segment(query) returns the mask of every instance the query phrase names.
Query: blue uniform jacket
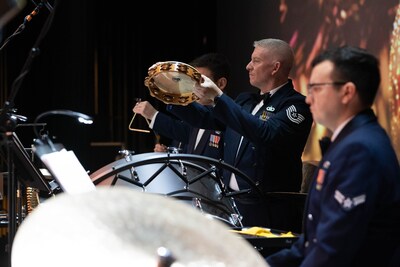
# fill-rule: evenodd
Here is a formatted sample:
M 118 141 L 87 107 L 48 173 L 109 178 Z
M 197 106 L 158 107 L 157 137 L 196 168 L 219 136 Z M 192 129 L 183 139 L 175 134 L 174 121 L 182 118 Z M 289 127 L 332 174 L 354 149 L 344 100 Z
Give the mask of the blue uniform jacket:
M 399 163 L 386 133 L 378 123 L 372 110 L 367 110 L 359 114 L 348 123 L 328 149 L 321 161 L 310 188 L 306 207 L 305 222 L 305 232 L 297 242 L 289 249 L 283 250 L 267 258 L 267 262 L 273 267 L 280 266 L 311 266 L 315 267 L 346 266 L 400 266 L 400 172 Z
M 186 150 L 184 153 L 200 155 L 216 159 L 218 160 L 223 158 L 223 136 L 221 131 L 207 130 L 204 132 L 195 150 L 194 146 L 197 136 L 198 128 L 195 128 L 184 122 L 176 119 L 166 114 L 159 112 L 156 118 L 153 126 L 153 130 L 158 133 L 173 139 L 181 142 L 185 144 Z
M 308 106 L 305 102 L 305 97 L 294 89 L 291 80 L 287 84 L 278 90 L 255 116 L 250 113 L 257 102 L 257 94 L 248 92 L 240 94 L 235 101 L 224 94 L 220 97 L 214 108 L 203 106 L 195 102 L 185 106 L 168 105 L 167 109 L 178 117 L 196 127 L 224 131 L 224 161 L 248 175 L 263 192 L 276 191 L 299 191 L 302 179 L 302 153 L 312 125 L 312 117 Z M 238 182 L 240 189 L 249 188 L 249 184 L 244 180 L 239 178 Z M 236 158 L 236 155 L 241 136 L 244 136 L 243 142 Z M 231 173 L 224 173 L 225 184 L 227 184 Z

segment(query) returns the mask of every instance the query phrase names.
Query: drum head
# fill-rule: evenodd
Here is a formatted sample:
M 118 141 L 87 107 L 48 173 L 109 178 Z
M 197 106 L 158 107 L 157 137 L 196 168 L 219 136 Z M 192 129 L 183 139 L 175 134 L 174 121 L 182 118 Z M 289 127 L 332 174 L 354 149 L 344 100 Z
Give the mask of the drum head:
M 210 217 L 221 220 L 234 227 L 241 227 L 241 217 L 232 197 L 226 196 L 224 190 L 217 168 L 211 165 L 199 162 L 197 156 L 185 154 L 150 153 L 131 155 L 107 165 L 90 175 L 93 182 L 96 186 L 122 186 L 145 192 L 160 194 L 178 199 L 185 202 Z
M 185 63 L 173 61 L 169 61 L 165 62 L 159 62 L 150 67 L 148 71 L 148 75 L 145 79 L 145 84 L 149 89 L 151 95 L 167 104 L 186 105 L 198 99 L 196 95 L 194 95 L 193 90 L 196 83 L 200 82 L 201 78 L 201 74 L 193 67 Z

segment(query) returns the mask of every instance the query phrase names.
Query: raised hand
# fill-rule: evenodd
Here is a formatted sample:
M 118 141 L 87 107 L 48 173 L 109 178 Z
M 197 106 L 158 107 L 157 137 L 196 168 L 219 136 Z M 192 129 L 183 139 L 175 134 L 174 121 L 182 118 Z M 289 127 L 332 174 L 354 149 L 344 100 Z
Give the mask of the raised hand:
M 195 95 L 199 98 L 197 102 L 203 105 L 212 105 L 213 103 L 214 98 L 219 95 L 222 95 L 222 91 L 211 79 L 204 75 L 202 75 L 202 79 L 200 84 L 196 84 L 193 91 Z

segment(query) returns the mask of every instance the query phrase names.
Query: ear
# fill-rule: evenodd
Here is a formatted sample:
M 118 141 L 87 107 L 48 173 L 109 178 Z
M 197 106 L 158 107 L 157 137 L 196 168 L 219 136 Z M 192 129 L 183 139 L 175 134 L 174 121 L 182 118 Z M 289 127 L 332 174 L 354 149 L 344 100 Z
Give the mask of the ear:
M 275 62 L 274 63 L 274 68 L 273 66 L 272 74 L 276 74 L 280 68 L 281 64 L 281 62 L 277 61 Z
M 348 83 L 344 84 L 341 90 L 342 92 L 342 102 L 343 104 L 347 104 L 354 100 L 357 95 L 357 92 L 355 84 L 352 82 L 346 82 Z
M 224 77 L 222 77 L 218 79 L 216 83 L 217 86 L 223 91 L 225 88 L 227 84 L 227 79 Z

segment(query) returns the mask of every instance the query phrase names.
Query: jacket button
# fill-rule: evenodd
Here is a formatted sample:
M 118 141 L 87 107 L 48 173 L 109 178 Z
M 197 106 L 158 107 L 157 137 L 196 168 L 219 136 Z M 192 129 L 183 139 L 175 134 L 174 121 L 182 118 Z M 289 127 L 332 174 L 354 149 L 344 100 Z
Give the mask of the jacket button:
M 312 214 L 308 214 L 307 216 L 308 220 L 312 221 L 313 219 L 313 218 Z
M 306 248 L 309 246 L 309 242 L 307 240 L 304 245 Z

